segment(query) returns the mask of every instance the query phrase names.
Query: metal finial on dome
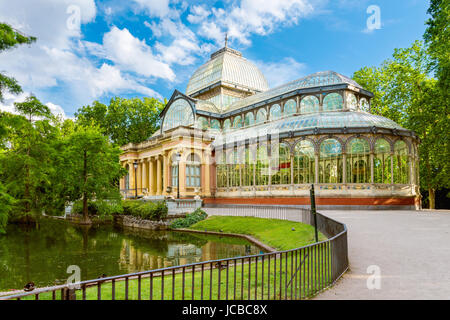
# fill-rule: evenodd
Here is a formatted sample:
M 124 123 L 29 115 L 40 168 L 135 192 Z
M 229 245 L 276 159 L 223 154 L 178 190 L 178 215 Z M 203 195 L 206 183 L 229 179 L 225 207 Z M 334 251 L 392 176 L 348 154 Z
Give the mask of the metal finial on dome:
M 225 49 L 227 46 L 228 39 L 228 35 L 226 32 L 225 37 Z

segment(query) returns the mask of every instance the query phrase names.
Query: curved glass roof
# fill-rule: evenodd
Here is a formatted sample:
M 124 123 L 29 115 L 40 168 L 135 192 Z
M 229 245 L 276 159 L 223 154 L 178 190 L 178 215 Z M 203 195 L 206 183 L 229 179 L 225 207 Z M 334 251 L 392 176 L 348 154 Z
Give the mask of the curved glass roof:
M 322 86 L 332 85 L 345 83 L 346 84 L 350 84 L 358 88 L 363 89 L 360 85 L 353 80 L 334 71 L 325 71 L 312 74 L 308 76 L 301 78 L 280 86 L 248 97 L 240 100 L 230 105 L 230 107 L 225 111 L 227 112 L 239 109 L 249 105 L 253 104 L 275 97 L 285 94 L 298 89 Z
M 254 138 L 258 136 L 295 131 L 318 128 L 318 129 L 331 128 L 346 128 L 377 127 L 391 129 L 405 129 L 390 119 L 380 116 L 362 112 L 323 112 L 307 115 L 299 115 L 264 124 L 251 127 L 228 131 L 225 136 L 227 141 L 234 141 L 242 140 L 242 137 L 249 138 Z M 218 138 L 216 145 L 223 143 Z
M 241 53 L 235 50 L 226 47 L 211 55 L 211 59 L 196 70 L 187 85 L 186 94 L 190 95 L 220 81 L 257 91 L 264 91 L 268 89 L 268 83 L 261 71 L 254 64 L 242 57 Z

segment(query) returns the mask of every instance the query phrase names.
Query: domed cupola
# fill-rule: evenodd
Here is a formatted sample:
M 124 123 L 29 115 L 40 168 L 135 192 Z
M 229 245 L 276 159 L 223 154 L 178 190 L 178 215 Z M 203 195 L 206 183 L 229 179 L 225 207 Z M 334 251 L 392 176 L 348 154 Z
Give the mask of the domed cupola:
M 242 57 L 242 53 L 226 46 L 212 54 L 209 61 L 198 68 L 190 79 L 187 86 L 186 93 L 190 97 L 211 102 L 221 111 L 225 111 L 229 105 L 236 101 L 254 94 L 268 90 L 268 85 L 267 81 L 262 73 L 255 64 Z

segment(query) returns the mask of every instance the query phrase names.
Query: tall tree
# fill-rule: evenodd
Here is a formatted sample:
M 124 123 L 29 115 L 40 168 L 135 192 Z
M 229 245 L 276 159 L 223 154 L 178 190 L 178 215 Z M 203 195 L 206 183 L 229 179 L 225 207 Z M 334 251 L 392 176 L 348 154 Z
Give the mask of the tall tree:
M 35 41 L 36 41 L 36 37 L 26 36 L 24 35 L 7 24 L 3 23 L 0 23 L 0 52 L 13 48 L 21 44 L 30 44 Z M 8 91 L 15 94 L 22 92 L 22 90 L 20 86 L 14 78 L 9 77 L 2 73 L 0 73 L 0 102 L 3 101 L 3 95 L 5 91 Z
M 138 143 L 147 140 L 159 127 L 159 115 L 165 105 L 156 98 L 148 98 L 138 99 L 140 98 L 127 99 L 116 97 L 110 101 L 108 106 L 97 101 L 90 105 L 80 108 L 76 114 L 77 122 L 85 126 L 96 125 L 100 127 L 105 135 L 109 137 L 114 144 L 121 146 L 131 142 Z
M 430 6 L 427 13 L 432 17 L 426 22 L 427 26 L 424 36 L 424 38 L 429 47 L 429 51 L 431 58 L 430 67 L 435 70 L 441 88 L 443 93 L 448 102 L 450 87 L 450 1 L 446 0 L 430 0 Z
M 15 198 L 19 200 L 15 206 L 15 211 L 20 218 L 28 222 L 34 220 L 32 216 L 41 212 L 43 200 L 45 197 L 45 187 L 50 183 L 48 179 L 48 172 L 52 168 L 48 165 L 51 153 L 51 146 L 48 142 L 55 138 L 56 131 L 50 122 L 52 118 L 50 110 L 37 99 L 34 97 L 28 97 L 24 102 L 15 104 L 16 110 L 20 115 L 7 114 L 7 113 L 2 114 L 3 122 L 5 123 L 8 134 L 3 152 L 0 155 L 0 176 L 8 193 Z
M 435 201 L 434 196 L 437 189 L 450 187 L 449 173 L 449 163 L 450 153 L 448 145 L 449 135 L 449 129 L 448 122 L 449 118 L 448 107 L 444 102 L 442 91 L 438 89 L 435 79 L 431 78 L 428 73 L 429 57 L 427 50 L 420 41 L 416 41 L 410 48 L 395 49 L 392 59 L 385 60 L 380 67 L 365 67 L 354 73 L 353 79 L 375 94 L 373 101 L 373 112 L 392 119 L 404 127 L 415 131 L 421 140 L 419 147 L 420 163 L 420 183 L 422 188 L 428 190 L 430 208 L 435 208 Z
M 103 134 L 96 127 L 79 127 L 74 132 L 65 138 L 61 175 L 59 181 L 60 185 L 64 187 L 64 193 L 68 200 L 74 201 L 81 198 L 83 202 L 83 219 L 84 223 L 90 223 L 88 212 L 88 202 L 92 200 L 100 201 L 110 199 L 116 199 L 120 198 L 118 183 L 119 180 L 125 173 L 119 162 L 120 149 L 113 146 Z

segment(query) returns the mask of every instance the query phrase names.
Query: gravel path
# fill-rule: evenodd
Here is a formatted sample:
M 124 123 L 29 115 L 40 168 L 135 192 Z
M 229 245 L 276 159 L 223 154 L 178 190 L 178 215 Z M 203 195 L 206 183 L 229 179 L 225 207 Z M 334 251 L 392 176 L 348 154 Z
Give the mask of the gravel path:
M 347 224 L 349 241 L 349 251 L 350 269 L 334 287 L 318 295 L 317 299 L 450 299 L 450 211 L 437 210 L 431 211 L 337 211 L 320 210 L 323 214 Z M 367 268 L 372 265 L 378 266 L 380 271 L 380 289 L 368 289 L 367 283 L 370 276 L 369 284 L 375 284 L 372 273 L 367 273 Z

